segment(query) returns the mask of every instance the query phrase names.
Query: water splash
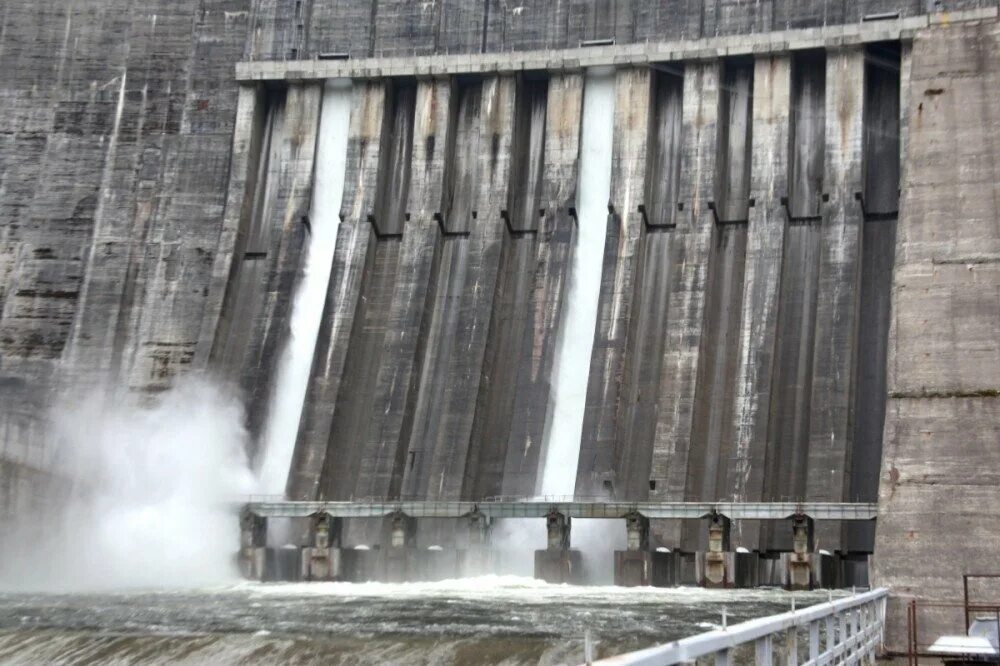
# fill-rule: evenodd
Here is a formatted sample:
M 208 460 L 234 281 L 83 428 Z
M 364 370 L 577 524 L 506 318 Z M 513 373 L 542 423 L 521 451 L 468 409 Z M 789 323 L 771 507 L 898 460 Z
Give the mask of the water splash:
M 6 533 L 0 558 L 0 587 L 66 591 L 140 587 L 191 587 L 237 579 L 232 553 L 239 537 L 234 499 L 254 491 L 255 482 L 245 456 L 247 438 L 241 404 L 204 379 L 189 378 L 152 400 L 121 390 L 96 390 L 60 402 L 52 411 L 47 443 L 54 452 L 53 473 L 66 479 L 66 496 L 52 499 L 52 515 L 22 517 L 23 523 Z

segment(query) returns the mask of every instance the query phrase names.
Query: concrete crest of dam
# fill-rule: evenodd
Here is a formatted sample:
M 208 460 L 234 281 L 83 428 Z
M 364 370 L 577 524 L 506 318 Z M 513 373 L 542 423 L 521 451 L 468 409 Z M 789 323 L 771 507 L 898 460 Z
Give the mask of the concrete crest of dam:
M 77 9 L 2 9 L 0 127 L 0 485 L 4 519 L 38 515 L 65 492 L 64 471 L 45 437 L 57 396 L 107 380 L 151 401 L 186 375 L 208 371 L 233 387 L 245 409 L 249 459 L 272 480 L 267 489 L 300 501 L 466 501 L 559 494 L 610 502 L 877 503 L 877 521 L 821 521 L 810 534 L 810 551 L 835 557 L 843 579 L 887 584 L 897 605 L 910 596 L 947 597 L 953 581 L 940 569 L 995 562 L 996 488 L 1000 335 L 995 89 L 1000 37 L 996 2 L 835 1 L 529 2 L 302 0 L 151 3 L 81 0 Z M 726 548 L 773 560 L 796 549 L 793 521 L 744 519 L 727 526 Z M 708 519 L 650 520 L 645 548 L 692 554 L 711 550 L 714 537 Z M 392 537 L 385 520 L 349 518 L 337 536 L 345 547 L 376 545 Z M 428 517 L 411 534 L 418 547 L 454 548 L 461 540 L 450 521 Z

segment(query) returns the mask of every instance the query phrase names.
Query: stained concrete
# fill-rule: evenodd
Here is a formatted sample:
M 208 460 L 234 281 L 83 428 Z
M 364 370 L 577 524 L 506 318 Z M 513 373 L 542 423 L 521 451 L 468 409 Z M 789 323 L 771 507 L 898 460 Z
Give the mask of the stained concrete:
M 313 0 L 120 3 L 116 0 L 81 0 L 63 8 L 3 7 L 0 17 L 0 226 L 0 496 L 7 515 L 47 503 L 55 485 L 43 437 L 45 409 L 57 391 L 107 376 L 140 392 L 161 392 L 181 373 L 207 369 L 228 378 L 244 400 L 252 433 L 261 429 L 301 260 L 320 98 L 318 54 L 406 58 L 407 73 L 369 69 L 354 84 L 342 223 L 288 489 L 292 497 L 342 499 L 372 495 L 470 499 L 536 492 L 553 357 L 572 252 L 585 58 L 619 58 L 611 202 L 597 328 L 573 334 L 595 336 L 576 489 L 626 499 L 880 499 L 874 580 L 937 599 L 953 593 L 955 572 L 988 562 L 996 549 L 993 480 L 998 364 L 995 181 L 996 21 L 948 13 L 922 14 L 924 2 L 818 1 L 525 2 Z M 871 530 L 818 526 L 817 544 L 862 559 L 873 547 Z M 699 526 L 662 521 L 651 526 L 652 544 L 692 550 L 705 546 Z M 736 524 L 733 545 L 787 550 L 788 530 Z M 276 73 L 268 84 L 236 79 L 240 60 Z M 996 8 L 995 1 L 942 2 L 942 9 Z M 866 15 L 899 10 L 900 22 L 861 24 Z M 475 77 L 430 70 L 433 63 L 450 63 Z M 615 47 L 580 47 L 581 41 L 609 39 Z

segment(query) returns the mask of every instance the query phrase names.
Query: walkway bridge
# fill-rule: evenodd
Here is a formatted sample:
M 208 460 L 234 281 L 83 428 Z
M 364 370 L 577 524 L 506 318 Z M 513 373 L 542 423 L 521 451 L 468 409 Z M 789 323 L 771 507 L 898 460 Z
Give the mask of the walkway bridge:
M 792 589 L 855 584 L 852 561 L 841 561 L 841 556 L 815 550 L 814 521 L 870 521 L 877 517 L 876 503 L 780 502 L 626 502 L 569 497 L 491 498 L 480 501 L 431 501 L 372 499 L 357 501 L 290 501 L 277 497 L 255 497 L 244 505 L 241 512 L 241 559 L 246 575 L 253 578 L 268 578 L 268 523 L 272 520 L 298 519 L 309 524 L 307 541 L 301 548 L 301 579 L 316 579 L 377 577 L 389 580 L 427 579 L 428 560 L 433 560 L 444 578 L 478 570 L 470 562 L 487 572 L 492 559 L 491 533 L 494 522 L 506 519 L 545 519 L 547 534 L 547 548 L 535 552 L 535 576 L 551 582 L 582 582 L 582 553 L 570 547 L 572 519 L 623 519 L 628 549 L 614 552 L 615 582 L 626 585 L 699 584 L 712 587 L 740 587 L 781 584 Z M 732 520 L 785 521 L 791 522 L 791 552 L 761 553 L 732 548 L 730 536 Z M 707 551 L 690 553 L 650 547 L 650 519 L 704 520 L 707 528 Z M 432 553 L 416 549 L 417 522 L 422 519 L 455 519 L 457 532 L 468 531 L 462 547 L 442 555 L 439 547 Z M 381 519 L 381 542 L 369 552 L 341 546 L 344 519 Z M 450 556 L 456 561 L 440 564 Z M 280 555 L 288 558 L 287 547 Z
M 580 519 L 615 519 L 637 514 L 649 519 L 699 519 L 719 516 L 734 520 L 783 520 L 806 517 L 816 520 L 871 520 L 877 517 L 877 503 L 777 502 L 626 502 L 559 497 L 515 498 L 502 497 L 476 501 L 417 501 L 374 499 L 348 502 L 290 501 L 274 498 L 252 498 L 243 509 L 248 513 L 265 518 L 284 517 L 305 517 L 324 514 L 334 518 L 380 517 L 401 514 L 414 518 L 459 518 L 479 515 L 492 519 L 517 518 L 545 518 L 553 514 Z

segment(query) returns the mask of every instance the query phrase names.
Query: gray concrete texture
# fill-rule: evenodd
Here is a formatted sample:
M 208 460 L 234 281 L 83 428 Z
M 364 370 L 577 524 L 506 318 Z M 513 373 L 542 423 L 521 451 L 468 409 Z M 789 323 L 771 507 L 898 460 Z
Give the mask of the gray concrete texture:
M 1000 320 L 995 158 L 998 121 L 991 97 L 999 78 L 996 20 L 957 23 L 937 12 L 908 44 L 861 44 L 619 67 L 617 74 L 612 178 L 597 325 L 591 363 L 576 492 L 636 500 L 880 500 L 879 528 L 830 525 L 817 530 L 817 548 L 860 552 L 876 548 L 875 579 L 909 593 L 948 597 L 961 570 L 997 567 L 996 483 Z M 320 83 L 237 84 L 234 63 L 305 58 L 334 51 L 358 58 L 576 48 L 583 40 L 615 38 L 617 44 L 703 38 L 852 23 L 886 10 L 915 17 L 926 2 L 759 1 L 427 1 L 79 0 L 48 9 L 9 2 L 0 9 L 0 454 L 0 516 L 26 512 L 47 502 L 54 484 L 42 435 L 47 404 L 60 390 L 107 379 L 154 394 L 185 372 L 209 369 L 230 381 L 243 396 L 252 433 L 262 428 L 302 257 L 321 98 Z M 551 372 L 572 254 L 584 77 L 578 69 L 355 81 L 342 222 L 288 489 L 294 498 L 401 497 L 467 499 L 536 492 Z M 734 547 L 790 549 L 790 530 L 734 524 Z M 704 530 L 675 521 L 655 521 L 653 545 L 703 549 Z M 939 9 L 995 8 L 995 1 L 941 2 Z

